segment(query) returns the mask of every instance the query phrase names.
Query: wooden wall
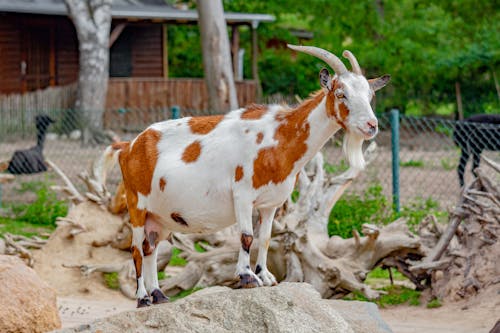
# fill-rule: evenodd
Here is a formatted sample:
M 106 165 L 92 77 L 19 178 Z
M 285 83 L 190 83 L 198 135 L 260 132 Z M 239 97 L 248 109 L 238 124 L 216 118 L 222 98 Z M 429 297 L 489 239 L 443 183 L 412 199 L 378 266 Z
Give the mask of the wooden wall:
M 12 17 L 8 15 L 0 13 L 0 93 L 6 93 L 19 92 L 21 88 L 21 50 L 20 46 L 21 42 L 21 31 L 16 25 Z
M 163 48 L 162 39 L 162 24 L 153 24 L 155 25 L 135 26 L 130 27 L 131 31 L 132 45 L 132 77 L 162 77 L 163 73 L 162 48 Z

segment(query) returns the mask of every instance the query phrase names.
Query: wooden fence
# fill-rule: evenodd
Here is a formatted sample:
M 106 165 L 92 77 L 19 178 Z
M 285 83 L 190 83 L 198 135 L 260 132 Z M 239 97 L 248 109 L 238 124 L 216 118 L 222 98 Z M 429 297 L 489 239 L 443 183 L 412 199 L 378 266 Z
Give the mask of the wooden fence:
M 109 82 L 106 109 L 104 115 L 104 124 L 106 128 L 117 130 L 139 130 L 153 122 L 170 118 L 169 110 L 173 106 L 179 106 L 181 110 L 181 116 L 207 114 L 208 104 L 208 98 L 206 86 L 203 79 L 162 79 L 140 78 L 111 78 Z M 63 122 L 68 118 L 65 110 L 72 109 L 76 98 L 76 83 L 68 86 L 53 87 L 23 94 L 0 95 L 0 141 L 13 135 L 17 137 L 32 136 L 34 129 L 34 115 L 41 113 L 46 113 Z M 255 81 L 241 81 L 236 83 L 239 105 L 243 106 L 256 101 L 257 86 Z M 64 128 L 65 124 L 59 124 Z M 71 128 L 76 124 L 70 124 Z
M 151 123 L 170 118 L 170 107 L 177 106 L 181 108 L 181 116 L 186 116 L 208 114 L 208 95 L 204 79 L 170 79 L 130 78 L 118 79 L 114 78 L 109 80 L 107 104 L 104 119 L 105 127 L 116 130 L 138 130 Z M 239 106 L 243 106 L 256 101 L 257 86 L 255 81 L 238 81 L 236 85 Z
M 34 133 L 34 116 L 41 113 L 49 114 L 57 119 L 61 110 L 73 108 L 76 97 L 76 84 L 72 84 L 66 86 L 52 87 L 23 94 L 18 94 L 0 95 L 0 140 L 4 140 L 13 136 L 32 137 Z

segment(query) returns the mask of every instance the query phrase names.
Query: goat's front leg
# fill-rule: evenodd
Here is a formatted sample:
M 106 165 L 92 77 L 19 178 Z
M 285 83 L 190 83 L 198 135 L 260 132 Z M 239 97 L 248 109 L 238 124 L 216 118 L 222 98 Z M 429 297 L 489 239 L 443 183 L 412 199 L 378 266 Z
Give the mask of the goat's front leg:
M 271 237 L 272 225 L 274 219 L 276 208 L 263 208 L 259 209 L 260 219 L 261 224 L 259 234 L 259 249 L 256 267 L 255 268 L 255 272 L 262 281 L 264 286 L 276 285 L 277 283 L 276 279 L 273 274 L 268 271 L 267 266 L 267 260 L 268 250 L 270 242 Z
M 262 282 L 258 276 L 250 269 L 250 248 L 253 241 L 252 212 L 252 203 L 235 195 L 234 202 L 234 206 L 236 218 L 241 234 L 240 238 L 241 244 L 236 270 L 236 274 L 240 280 L 239 286 L 242 288 L 252 288 L 262 286 Z

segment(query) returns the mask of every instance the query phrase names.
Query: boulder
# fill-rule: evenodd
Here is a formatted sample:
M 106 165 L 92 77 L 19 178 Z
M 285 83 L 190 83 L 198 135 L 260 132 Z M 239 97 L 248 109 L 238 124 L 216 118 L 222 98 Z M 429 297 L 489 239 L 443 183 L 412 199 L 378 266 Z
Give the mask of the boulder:
M 382 320 L 375 305 L 355 302 L 321 299 L 320 295 L 311 285 L 303 283 L 282 283 L 275 287 L 233 290 L 225 287 L 214 287 L 205 289 L 177 301 L 121 313 L 73 328 L 64 329 L 57 332 L 107 332 L 112 333 L 141 332 L 316 332 L 363 333 L 387 333 L 392 331 Z
M 0 255 L 0 296 L 2 306 L 0 308 L 0 332 L 45 332 L 62 327 L 56 302 L 56 295 L 55 291 L 39 278 L 35 271 L 27 266 L 22 260 L 14 256 Z

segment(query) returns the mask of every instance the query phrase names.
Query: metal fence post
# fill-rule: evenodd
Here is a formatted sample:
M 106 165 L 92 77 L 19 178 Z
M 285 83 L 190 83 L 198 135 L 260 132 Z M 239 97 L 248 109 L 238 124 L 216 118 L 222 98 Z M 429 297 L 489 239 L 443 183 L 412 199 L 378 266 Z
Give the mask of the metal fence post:
M 176 105 L 172 107 L 171 110 L 172 115 L 172 119 L 176 119 L 180 118 L 180 107 Z
M 392 109 L 390 113 L 391 133 L 392 160 L 392 183 L 393 203 L 395 211 L 399 213 L 400 211 L 400 193 L 399 170 L 399 109 Z

